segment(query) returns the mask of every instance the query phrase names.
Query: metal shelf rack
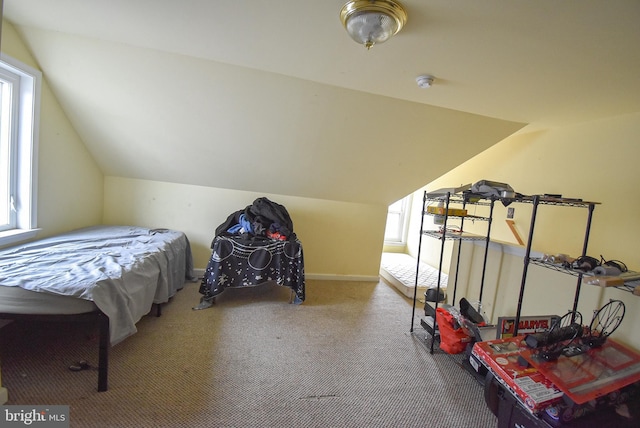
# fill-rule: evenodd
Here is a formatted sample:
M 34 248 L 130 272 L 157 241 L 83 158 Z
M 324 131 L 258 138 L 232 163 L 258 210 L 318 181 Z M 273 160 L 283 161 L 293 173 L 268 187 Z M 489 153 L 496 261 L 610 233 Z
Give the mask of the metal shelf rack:
M 483 293 L 492 219 L 495 199 L 465 191 L 459 193 L 447 192 L 434 195 L 424 191 L 423 202 L 416 267 L 416 275 L 413 300 L 411 327 L 411 333 L 414 329 L 415 311 L 417 296 L 419 267 L 422 244 L 422 237 L 426 236 L 441 240 L 441 248 L 439 262 L 439 269 L 436 292 L 436 296 L 440 296 L 440 286 L 446 241 L 451 240 L 458 242 L 458 249 L 452 301 L 455 302 L 460 261 L 461 245 L 462 241 L 485 241 L 484 256 L 480 286 L 479 299 L 481 303 Z M 489 215 L 485 217 L 472 215 L 457 215 L 449 214 L 451 204 L 462 205 L 463 210 L 469 205 L 481 205 L 489 207 Z M 485 235 L 478 235 L 464 232 L 464 220 L 479 221 L 487 221 L 487 231 Z M 431 323 L 422 322 L 422 326 L 430 332 L 432 337 L 430 348 L 430 353 L 432 353 L 438 330 L 435 315 L 438 305 L 436 297 L 433 319 Z M 424 230 L 424 217 L 440 215 L 443 219 L 441 230 Z M 442 215 L 427 212 L 427 202 L 439 202 L 443 204 L 444 211 Z M 448 228 L 449 220 L 459 220 L 459 228 L 455 231 Z M 425 301 L 425 310 L 429 303 Z

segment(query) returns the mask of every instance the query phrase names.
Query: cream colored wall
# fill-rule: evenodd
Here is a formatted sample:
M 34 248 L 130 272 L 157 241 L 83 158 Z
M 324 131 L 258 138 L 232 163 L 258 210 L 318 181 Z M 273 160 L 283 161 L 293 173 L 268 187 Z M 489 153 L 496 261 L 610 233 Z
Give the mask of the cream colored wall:
M 181 230 L 187 234 L 192 246 L 195 268 L 205 268 L 211 254 L 210 246 L 216 227 L 225 221 L 228 215 L 249 205 L 257 198 L 264 196 L 285 206 L 292 217 L 295 231 L 302 243 L 305 257 L 305 270 L 308 277 L 327 277 L 339 276 L 347 278 L 376 280 L 378 273 L 387 207 L 383 206 L 349 203 L 257 193 L 116 177 L 105 177 L 104 221 L 108 224 L 133 224 L 150 227 L 163 227 Z
M 640 145 L 636 144 L 640 131 L 640 113 L 553 129 L 512 136 L 428 185 L 429 190 L 487 179 L 509 183 L 516 191 L 526 194 L 559 193 L 564 196 L 602 202 L 595 208 L 587 255 L 622 260 L 630 269 L 640 271 L 640 223 L 638 219 L 640 200 L 637 186 L 640 181 Z M 586 223 L 587 209 L 540 205 L 534 231 L 533 250 L 542 253 L 565 253 L 578 256 L 581 252 Z M 523 268 L 522 256 L 508 252 L 492 250 L 489 256 L 483 303 L 494 323 L 499 315 L 515 315 Z M 576 281 L 573 277 L 531 265 L 527 279 L 522 314 L 565 313 L 572 307 Z M 640 297 L 615 289 L 603 289 L 593 286 L 581 286 L 579 308 L 586 322 L 590 321 L 593 311 L 612 299 L 624 300 L 627 314 L 615 337 L 640 349 L 640 334 L 635 327 L 640 321 Z M 458 294 L 456 300 L 466 295 L 469 299 L 477 299 L 482 253 L 476 245 L 473 251 L 463 251 L 460 288 L 463 294 Z M 506 207 L 497 204 L 492 227 L 492 240 L 516 243 L 506 224 Z M 514 204 L 516 226 L 525 240 L 529 231 L 531 206 L 524 204 Z M 438 243 L 424 241 L 432 248 Z
M 38 227 L 42 229 L 38 236 L 43 237 L 76 228 L 100 223 L 102 219 L 103 203 L 103 177 L 102 173 L 72 126 L 51 90 L 45 73 L 42 83 L 39 138 L 38 165 Z M 10 23 L 3 21 L 2 30 L 2 52 L 32 67 L 40 69 Z

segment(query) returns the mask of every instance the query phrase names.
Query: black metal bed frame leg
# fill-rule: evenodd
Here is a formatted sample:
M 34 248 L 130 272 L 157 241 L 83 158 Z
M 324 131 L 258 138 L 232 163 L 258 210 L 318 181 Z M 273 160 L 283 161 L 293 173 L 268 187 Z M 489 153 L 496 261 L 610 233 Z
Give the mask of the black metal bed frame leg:
M 98 313 L 99 333 L 99 343 L 98 386 L 98 392 L 103 392 L 108 390 L 108 374 L 110 338 L 109 327 L 109 318 L 103 312 Z

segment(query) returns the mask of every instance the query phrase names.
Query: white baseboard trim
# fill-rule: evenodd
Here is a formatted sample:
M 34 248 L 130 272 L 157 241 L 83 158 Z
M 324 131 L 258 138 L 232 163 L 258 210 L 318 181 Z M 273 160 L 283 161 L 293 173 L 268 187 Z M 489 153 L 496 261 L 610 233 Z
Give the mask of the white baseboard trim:
M 325 274 L 306 273 L 305 276 L 306 279 L 316 280 L 339 281 L 374 282 L 380 282 L 380 276 L 353 275 Z M 194 268 L 194 274 L 199 278 L 203 278 L 205 271 L 205 269 Z
M 0 405 L 1 405 L 5 404 L 8 400 L 8 392 L 6 388 L 2 387 L 0 387 Z
M 339 281 L 345 281 L 368 282 L 380 282 L 380 276 L 352 275 L 326 274 L 316 274 L 310 273 L 305 275 L 306 279 L 316 280 Z

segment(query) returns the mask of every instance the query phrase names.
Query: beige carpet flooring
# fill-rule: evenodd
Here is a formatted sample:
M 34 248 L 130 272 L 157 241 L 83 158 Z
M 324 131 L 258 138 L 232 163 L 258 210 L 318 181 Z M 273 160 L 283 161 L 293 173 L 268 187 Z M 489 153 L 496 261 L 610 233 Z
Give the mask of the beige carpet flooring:
M 428 350 L 428 337 L 416 319 L 415 333 L 410 333 L 411 302 L 386 283 L 333 282 L 307 280 L 307 301 L 301 305 L 288 304 L 289 290 L 273 285 L 227 290 L 212 308 L 195 312 L 191 308 L 199 301 L 198 284 L 189 283 L 165 306 L 161 317 L 147 316 L 138 323 L 138 332 L 110 350 L 109 391 L 97 393 L 97 370 L 71 372 L 67 366 L 81 359 L 97 365 L 96 336 L 89 327 L 60 324 L 14 323 L 0 329 L 0 357 L 3 386 L 9 390 L 9 404 L 62 404 L 71 406 L 71 427 L 461 427 L 496 427 L 497 420 L 484 403 L 482 386 L 450 356 L 437 349 L 432 356 Z

